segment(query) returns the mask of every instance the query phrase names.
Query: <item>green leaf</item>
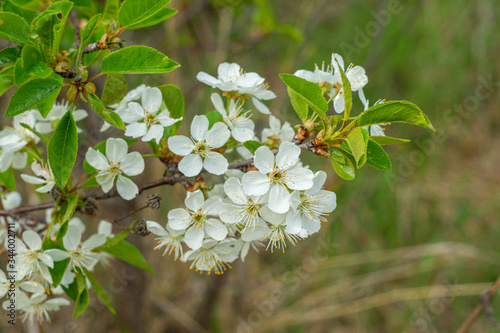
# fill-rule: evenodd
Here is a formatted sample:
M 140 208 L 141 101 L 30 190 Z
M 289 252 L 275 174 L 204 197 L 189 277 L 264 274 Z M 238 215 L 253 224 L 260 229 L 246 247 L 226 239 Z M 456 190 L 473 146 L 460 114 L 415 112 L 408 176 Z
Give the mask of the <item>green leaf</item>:
M 68 1 L 59 1 L 49 6 L 47 10 L 50 11 L 52 10 L 56 12 L 54 19 L 53 28 L 53 34 L 54 36 L 52 48 L 52 55 L 56 55 L 59 51 L 59 48 L 62 37 L 63 36 L 64 28 L 70 12 L 73 6 L 73 3 Z
M 19 48 L 15 47 L 9 47 L 2 49 L 0 52 L 0 66 L 4 66 L 14 64 L 21 55 L 21 51 Z
M 172 84 L 167 85 L 163 85 L 158 87 L 162 93 L 163 102 L 164 102 L 167 108 L 170 113 L 170 117 L 177 119 L 183 117 L 185 109 L 185 104 L 182 92 L 178 87 Z M 180 128 L 182 121 L 179 121 L 171 126 L 175 132 Z
M 52 109 L 56 99 L 59 94 L 59 90 L 57 90 L 47 97 L 47 98 L 40 102 L 35 105 L 35 108 L 40 112 L 43 117 L 46 117 L 48 114 Z
M 367 154 L 367 159 L 366 164 L 374 167 L 380 170 L 391 172 L 392 168 L 392 165 L 389 157 L 382 147 L 372 139 L 369 139 L 368 143 Z
M 56 240 L 60 240 L 65 236 L 68 229 L 69 223 L 69 221 L 73 215 L 78 203 L 80 196 L 76 195 L 73 195 L 69 197 L 67 201 L 65 201 L 61 207 L 61 212 L 65 212 L 59 222 L 61 226 L 60 227 L 56 236 Z
M 92 273 L 85 268 L 83 268 L 86 277 L 87 277 L 96 293 L 98 296 L 112 313 L 116 314 L 115 310 L 111 305 L 110 301 L 105 291 L 96 279 L 92 274 Z
M 126 241 L 122 241 L 116 244 L 116 245 L 104 248 L 103 251 L 109 253 L 117 258 L 136 266 L 144 270 L 154 273 L 153 269 L 151 267 L 145 260 L 142 254 L 136 247 Z
M 30 28 L 27 22 L 20 16 L 16 14 L 7 12 L 0 12 L 0 37 L 9 41 L 20 44 L 29 44 L 30 42 L 29 35 L 30 37 Z
M 7 170 L 3 172 L 0 172 L 0 182 L 10 191 L 15 191 L 16 187 L 16 183 L 13 171 L 11 170 Z
M 217 110 L 213 110 L 204 115 L 207 117 L 209 121 L 209 125 L 210 129 L 216 122 L 222 121 L 222 116 Z
M 77 274 L 76 277 L 78 292 L 78 296 L 75 302 L 75 306 L 73 316 L 73 318 L 75 318 L 85 311 L 88 306 L 89 302 L 89 294 L 86 286 L 85 277 L 81 274 Z
M 359 126 L 364 126 L 397 122 L 403 122 L 423 127 L 435 131 L 435 130 L 427 116 L 422 111 L 419 107 L 412 103 L 405 101 L 389 101 L 382 103 L 376 104 L 365 111 L 359 116 L 357 121 Z
M 176 62 L 170 59 L 165 55 L 155 49 L 145 46 L 134 45 L 112 52 L 103 59 L 101 63 L 102 73 L 108 73 L 131 74 L 160 73 L 167 73 L 181 66 Z
M 328 109 L 328 105 L 327 102 L 323 96 L 321 88 L 316 84 L 308 81 L 299 77 L 289 74 L 280 74 L 280 78 L 282 79 L 285 84 L 302 97 L 309 106 L 317 113 L 319 117 L 323 119 L 326 117 L 326 113 Z
M 342 68 L 338 62 L 336 58 L 335 61 L 337 62 L 338 68 L 341 74 L 343 90 L 343 95 L 345 107 L 344 114 L 344 121 L 345 121 L 349 120 L 349 116 L 352 106 L 352 96 L 351 85 Z
M 39 103 L 59 92 L 63 85 L 56 80 L 51 78 L 40 79 L 38 78 L 30 81 L 23 85 L 15 92 L 10 101 L 5 114 L 5 117 L 11 117 L 33 108 Z M 48 114 L 42 114 L 44 117 Z
M 175 9 L 167 7 L 165 7 L 159 11 L 155 14 L 148 18 L 148 19 L 138 23 L 128 26 L 127 29 L 129 30 L 142 28 L 154 25 L 160 23 L 165 20 L 175 15 L 178 11 Z
M 77 282 L 75 278 L 71 284 L 66 287 L 63 285 L 61 285 L 62 288 L 67 295 L 74 301 L 76 301 L 78 297 L 78 291 Z
M 33 47 L 29 45 L 23 47 L 21 59 L 18 60 L 15 67 L 15 83 L 17 86 L 21 86 L 30 80 L 37 77 L 41 78 L 45 78 L 51 75 L 53 72 L 51 68 L 45 64 L 44 59 L 38 50 Z
M 28 125 L 24 123 L 20 123 L 21 126 L 31 131 L 32 132 L 41 139 L 42 142 L 47 146 L 49 142 L 50 138 L 49 136 L 44 134 L 40 133 L 34 129 L 33 129 Z
M 304 122 L 308 119 L 308 105 L 306 101 L 297 93 L 291 88 L 287 86 L 287 90 L 292 106 L 301 120 Z
M 346 140 L 348 144 L 354 158 L 355 158 L 358 168 L 362 167 L 366 161 L 366 156 L 368 140 L 368 132 L 364 129 L 360 127 L 357 127 L 349 133 Z
M 9 89 L 14 85 L 14 66 L 4 67 L 0 72 L 0 96 L 2 95 Z
M 102 95 L 102 104 L 108 106 L 106 105 L 111 105 L 120 102 L 127 93 L 128 84 L 126 80 L 122 74 L 108 74 Z
M 34 10 L 20 6 L 12 1 L 10 0 L 2 0 L 2 10 L 5 12 L 10 12 L 16 14 L 20 16 L 27 21 L 28 25 L 38 14 L 38 12 Z
M 70 258 L 69 258 L 59 261 L 54 261 L 54 267 L 52 268 L 48 268 L 53 281 L 53 287 L 57 287 L 60 283 L 66 271 L 68 265 L 70 261 Z
M 76 159 L 78 146 L 78 137 L 76 124 L 72 115 L 72 109 L 69 109 L 60 121 L 48 145 L 48 160 L 57 184 L 62 189 L 64 188 L 71 172 Z
M 120 0 L 106 0 L 102 18 L 102 24 L 104 25 L 108 25 L 111 21 L 115 19 L 118 13 L 119 8 L 121 3 Z
M 104 244 L 94 249 L 95 252 L 105 251 L 106 248 L 112 247 L 116 245 L 122 241 L 129 235 L 129 231 L 125 230 L 123 230 L 116 235 L 110 238 L 108 238 Z
M 247 148 L 251 153 L 253 156 L 255 153 L 255 152 L 258 148 L 262 146 L 262 143 L 261 143 L 257 141 L 252 140 L 248 140 L 243 143 L 243 146 Z
M 99 13 L 91 18 L 88 22 L 83 31 L 81 31 L 81 44 L 84 48 L 87 44 L 88 40 L 91 36 L 95 29 L 102 15 L 103 14 Z
M 350 159 L 346 153 L 340 150 L 333 149 L 330 156 L 333 169 L 340 177 L 346 180 L 351 180 L 355 178 L 355 170 L 353 165 Z
M 83 185 L 84 189 L 85 188 L 97 187 L 101 185 L 96 181 L 96 175 L 92 175 L 89 179 L 87 179 Z M 85 161 L 84 163 L 84 167 L 86 165 L 89 165 L 88 162 Z
M 124 130 L 126 129 L 125 125 L 119 115 L 115 112 L 111 110 L 106 109 L 105 107 L 96 95 L 92 93 L 88 93 L 88 99 L 89 105 L 94 112 L 105 121 L 111 125 L 118 128 Z
M 383 136 L 370 136 L 370 139 L 374 141 L 380 145 L 387 145 L 403 143 L 410 142 L 410 140 L 398 138 Z
M 123 26 L 127 28 L 131 26 L 137 25 L 147 20 L 152 18 L 155 14 L 164 8 L 171 0 L 125 0 L 122 4 L 119 10 L 118 15 L 118 22 Z

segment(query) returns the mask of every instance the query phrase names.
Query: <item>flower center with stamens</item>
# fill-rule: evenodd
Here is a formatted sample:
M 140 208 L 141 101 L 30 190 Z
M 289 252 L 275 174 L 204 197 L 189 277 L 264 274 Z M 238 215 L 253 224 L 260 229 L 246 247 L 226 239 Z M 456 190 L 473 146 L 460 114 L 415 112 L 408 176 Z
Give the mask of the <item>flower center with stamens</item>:
M 201 155 L 202 157 L 206 157 L 205 156 L 210 150 L 209 146 L 204 142 L 199 142 L 197 143 L 196 143 L 194 151 L 195 153 Z
M 157 115 L 154 113 L 150 113 L 146 112 L 146 115 L 144 119 L 145 124 L 149 127 L 152 125 L 156 124 L 158 122 L 157 119 Z
M 191 215 L 193 222 L 193 224 L 197 226 L 201 226 L 205 221 L 207 216 L 206 216 L 201 210 L 196 212 Z
M 284 171 L 280 169 L 276 169 L 272 171 L 269 176 L 269 179 L 271 183 L 281 183 L 283 178 L 285 177 L 285 171 Z
M 108 171 L 109 172 L 114 175 L 118 174 L 122 174 L 122 171 L 120 167 L 120 163 L 115 161 L 110 161 Z

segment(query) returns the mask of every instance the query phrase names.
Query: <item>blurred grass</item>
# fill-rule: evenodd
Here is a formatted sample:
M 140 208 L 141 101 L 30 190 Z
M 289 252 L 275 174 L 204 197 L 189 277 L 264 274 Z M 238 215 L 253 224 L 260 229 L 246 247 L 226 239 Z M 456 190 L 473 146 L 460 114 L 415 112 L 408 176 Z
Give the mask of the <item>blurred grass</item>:
M 202 332 L 201 323 L 211 332 L 449 332 L 457 329 L 480 300 L 478 296 L 499 274 L 498 248 L 500 207 L 500 157 L 498 151 L 500 123 L 498 87 L 472 111 L 452 124 L 445 112 L 464 103 L 480 83 L 479 77 L 499 77 L 499 11 L 496 1 L 401 1 L 401 12 L 392 16 L 387 25 L 364 47 L 344 60 L 366 67 L 369 80 L 365 94 L 373 104 L 378 98 L 410 100 L 420 106 L 445 138 L 437 142 L 433 133 L 404 125 L 387 126 L 389 136 L 412 138 L 418 142 L 388 147 L 388 153 L 393 159 L 393 174 L 387 174 L 367 167 L 358 172 L 354 182 L 339 181 L 326 161 L 311 154 L 304 155 L 304 161 L 314 169 L 330 170 L 326 187 L 337 192 L 338 206 L 319 234 L 300 242 L 285 253 L 250 253 L 245 263 L 237 262 L 224 277 L 199 276 L 182 264 L 152 252 L 152 238 L 136 240 L 158 274 L 149 276 L 128 266 L 109 269 L 123 278 L 123 268 L 133 276 L 113 298 L 119 314 L 115 317 L 95 306 L 88 311 L 93 319 L 80 318 L 67 323 L 71 310 L 67 309 L 55 318 L 53 327 L 62 328 L 75 323 L 73 332 Z M 174 83 L 183 89 L 187 103 L 186 124 L 194 114 L 211 110 L 210 89 L 195 80 L 195 74 L 201 70 L 214 74 L 220 61 L 238 62 L 246 71 L 255 71 L 265 77 L 279 97 L 270 104 L 273 113 L 293 123 L 298 121 L 287 100 L 285 85 L 278 78 L 279 73 L 312 68 L 314 63 L 330 62 L 332 52 L 342 53 L 341 43 L 354 44 L 357 28 L 364 32 L 367 22 L 375 22 L 372 13 L 385 9 L 390 1 L 319 1 L 251 0 L 176 1 L 171 4 L 181 12 L 163 25 L 124 33 L 129 44 L 141 43 L 160 49 L 183 66 L 163 79 L 140 76 L 131 77 L 129 88 L 143 82 L 150 85 Z M 178 186 L 161 190 L 166 202 L 158 216 L 150 218 L 165 224 L 167 210 L 182 203 L 183 189 Z M 427 140 L 434 140 L 434 150 L 414 165 L 412 173 L 405 170 Z M 482 316 L 474 326 L 472 332 L 494 332 L 492 327 Z M 97 126 L 95 120 L 89 119 L 88 126 Z M 491 304 L 500 309 L 498 299 Z M 354 108 L 363 109 L 357 100 Z

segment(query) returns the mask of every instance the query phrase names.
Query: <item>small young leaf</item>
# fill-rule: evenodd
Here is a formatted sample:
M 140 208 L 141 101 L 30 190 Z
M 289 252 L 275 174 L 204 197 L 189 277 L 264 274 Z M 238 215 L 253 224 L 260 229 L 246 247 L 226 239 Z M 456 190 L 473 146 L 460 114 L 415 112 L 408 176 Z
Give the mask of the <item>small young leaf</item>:
M 210 127 L 214 126 L 212 125 L 219 121 L 222 121 L 222 116 L 217 110 L 213 110 L 209 112 L 206 115 L 209 121 L 209 127 Z
M 323 119 L 326 117 L 326 113 L 328 109 L 328 105 L 327 102 L 323 96 L 321 88 L 316 84 L 308 81 L 299 77 L 289 74 L 280 74 L 280 78 L 282 79 L 285 84 L 298 94 L 303 97 L 306 103 L 317 113 L 319 117 Z
M 119 8 L 121 3 L 120 0 L 106 0 L 105 5 L 103 13 L 102 20 L 101 20 L 103 25 L 108 25 L 111 21 L 115 19 L 118 13 Z
M 125 0 L 122 4 L 119 10 L 118 15 L 118 22 L 123 26 L 127 28 L 131 26 L 137 25 L 146 20 L 150 19 L 154 15 L 165 7 L 171 0 Z
M 261 143 L 257 141 L 249 140 L 250 141 L 246 141 L 243 143 L 244 147 L 245 147 L 250 151 L 252 155 L 254 155 L 256 150 L 263 145 Z
M 351 180 L 355 178 L 355 170 L 353 165 L 351 161 L 346 153 L 340 150 L 332 149 L 330 155 L 332 166 L 335 172 L 342 178 L 346 180 Z
M 368 132 L 360 127 L 356 127 L 355 129 L 351 131 L 347 137 L 347 142 L 349 146 L 353 156 L 355 158 L 358 168 L 362 167 L 362 166 L 366 161 L 366 157 L 368 138 Z
M 368 143 L 367 152 L 367 159 L 366 164 L 370 165 L 380 170 L 390 172 L 392 169 L 392 165 L 389 157 L 382 147 L 372 139 L 369 139 Z
M 160 23 L 169 18 L 175 15 L 178 11 L 175 9 L 167 7 L 165 7 L 159 11 L 158 12 L 147 19 L 141 22 L 127 26 L 128 31 L 129 30 L 142 28 L 154 25 Z
M 4 67 L 0 72 L 0 96 L 2 95 L 9 89 L 14 85 L 14 66 Z
M 27 22 L 20 16 L 16 14 L 7 12 L 0 12 L 0 37 L 9 41 L 20 44 L 29 44 L 30 42 L 29 35 L 30 37 L 30 28 Z
M 89 294 L 87 288 L 85 284 L 85 279 L 83 279 L 83 288 L 81 292 L 79 294 L 76 300 L 75 305 L 73 316 L 73 318 L 75 318 L 85 311 L 88 306 L 89 302 Z M 77 282 L 79 289 L 82 284 L 78 279 Z
M 109 299 L 105 291 L 96 279 L 92 274 L 92 273 L 85 268 L 83 268 L 83 273 L 84 271 L 85 275 L 90 282 L 93 288 L 98 296 L 112 313 L 115 314 L 116 312 L 114 308 L 112 307 Z
M 7 170 L 3 172 L 0 172 L 0 182 L 10 191 L 14 191 L 16 188 L 16 184 L 14 174 L 12 171 L 13 170 Z
M 47 8 L 47 11 L 54 11 L 57 13 L 53 17 L 54 20 L 52 29 L 53 35 L 53 42 L 51 52 L 52 55 L 56 55 L 59 51 L 59 48 L 62 37 L 63 36 L 64 28 L 70 12 L 73 6 L 73 3 L 69 1 L 60 1 L 55 3 L 54 3 Z
M 125 239 L 130 233 L 126 230 L 122 230 L 121 232 L 110 238 L 108 238 L 104 244 L 94 249 L 95 252 L 105 251 L 106 248 L 112 247 L 116 245 Z
M 48 160 L 58 186 L 62 189 L 64 188 L 71 172 L 76 159 L 78 146 L 78 137 L 76 124 L 73 117 L 70 109 L 61 119 L 48 145 Z
M 423 127 L 435 131 L 435 130 L 427 116 L 422 111 L 419 107 L 412 103 L 405 101 L 389 101 L 382 103 L 376 104 L 365 111 L 357 118 L 358 126 L 365 126 L 379 124 L 398 122 L 403 122 Z
M 126 94 L 127 92 L 128 83 L 122 74 L 108 74 L 102 95 L 102 104 L 106 106 L 114 104 L 120 102 Z
M 87 44 L 88 40 L 91 36 L 95 29 L 97 24 L 98 24 L 102 14 L 100 13 L 91 18 L 88 22 L 85 28 L 81 33 L 81 44 L 84 48 Z
M 136 247 L 126 241 L 122 241 L 113 246 L 104 248 L 103 251 L 109 253 L 117 258 L 136 266 L 144 270 L 154 273 L 153 269 L 151 267 L 145 260 L 142 254 Z
M 0 52 L 0 66 L 4 66 L 14 64 L 21 55 L 21 51 L 19 48 L 15 47 L 9 47 L 2 49 Z
M 370 136 L 370 139 L 374 141 L 380 145 L 390 145 L 394 144 L 405 143 L 410 142 L 410 140 L 398 138 L 383 136 Z
M 134 45 L 116 51 L 111 53 L 104 58 L 101 63 L 102 73 L 133 74 L 158 73 L 167 73 L 181 66 L 176 62 L 170 59 L 165 55 L 155 49 L 145 46 Z
M 30 80 L 37 77 L 40 78 L 45 78 L 49 76 L 53 73 L 52 69 L 46 64 L 45 65 L 44 59 L 38 50 L 33 47 L 29 45 L 23 47 L 21 59 L 18 60 L 15 67 L 15 83 L 17 86 L 21 86 Z
M 62 288 L 67 295 L 74 301 L 76 301 L 78 297 L 78 291 L 77 282 L 75 278 L 71 284 L 66 287 L 63 285 L 61 285 Z
M 292 106 L 301 120 L 304 122 L 308 119 L 308 105 L 306 101 L 297 93 L 291 88 L 287 86 L 287 90 Z
M 47 78 L 43 79 L 37 78 L 28 82 L 22 86 L 15 92 L 10 101 L 5 114 L 5 117 L 11 117 L 22 113 L 34 107 L 39 103 L 50 97 L 52 97 L 54 93 L 59 92 L 63 85 L 53 78 Z M 46 113 L 41 115 L 46 116 Z
M 96 114 L 109 124 L 113 126 L 124 130 L 126 129 L 125 125 L 119 115 L 115 112 L 111 110 L 106 109 L 102 103 L 97 96 L 93 93 L 88 93 L 88 99 L 89 105 Z
M 337 62 L 338 68 L 341 74 L 343 90 L 343 95 L 345 108 L 344 113 L 344 121 L 350 120 L 349 119 L 349 117 L 350 111 L 352 107 L 352 94 L 350 82 L 346 76 L 342 68 L 338 62 L 336 58 L 335 61 Z

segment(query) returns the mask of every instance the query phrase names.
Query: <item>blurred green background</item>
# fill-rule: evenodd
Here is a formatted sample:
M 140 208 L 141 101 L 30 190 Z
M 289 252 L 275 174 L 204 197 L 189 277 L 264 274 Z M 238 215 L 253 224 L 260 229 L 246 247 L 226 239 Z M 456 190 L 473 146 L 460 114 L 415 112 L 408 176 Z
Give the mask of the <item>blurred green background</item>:
M 500 233 L 500 156 L 498 152 L 500 124 L 500 73 L 499 7 L 495 0 L 469 1 L 388 1 L 175 0 L 169 5 L 180 10 L 177 15 L 160 25 L 123 33 L 128 45 L 141 44 L 155 47 L 181 64 L 181 68 L 163 77 L 129 76 L 129 89 L 141 83 L 152 85 L 172 83 L 182 87 L 186 101 L 186 122 L 181 129 L 185 131 L 193 115 L 210 111 L 212 107 L 209 96 L 213 90 L 194 79 L 199 70 L 215 75 L 219 62 L 238 62 L 246 71 L 257 72 L 266 79 L 278 98 L 270 103 L 272 114 L 293 124 L 298 123 L 278 74 L 314 68 L 314 63 L 331 62 L 331 52 L 341 53 L 346 61 L 365 67 L 370 81 L 363 91 L 373 104 L 378 98 L 412 101 L 427 113 L 438 131 L 434 133 L 420 128 L 398 124 L 385 127 L 389 136 L 411 138 L 414 142 L 387 148 L 393 162 L 393 172 L 389 174 L 366 167 L 359 171 L 353 181 L 343 181 L 334 174 L 327 159 L 305 153 L 302 160 L 314 170 L 323 169 L 329 173 L 326 187 L 337 194 L 338 206 L 320 232 L 282 253 L 251 252 L 244 263 L 238 260 L 224 276 L 201 275 L 189 270 L 187 265 L 153 251 L 152 237 L 131 240 L 141 248 L 157 273 L 153 275 L 120 263 L 97 271 L 105 287 L 112 293 L 117 315 L 113 317 L 96 299 L 81 318 L 69 320 L 72 310 L 68 308 L 53 316 L 52 326 L 45 326 L 47 332 L 407 332 L 453 332 L 461 325 L 479 302 L 479 294 L 490 286 L 500 273 L 499 237 Z M 157 217 L 147 212 L 146 218 L 163 223 L 170 208 L 182 205 L 185 190 L 178 185 L 160 190 L 165 202 Z M 494 328 L 482 314 L 470 332 L 494 332 Z M 103 217 L 124 208 L 118 202 L 101 203 Z M 157 162 L 156 175 L 144 175 L 145 181 L 160 177 L 164 166 Z M 86 139 L 89 145 L 98 143 L 99 134 L 95 129 Z M 492 301 L 493 315 L 500 319 L 500 300 Z M 101 121 L 89 116 L 87 128 L 98 128 Z M 362 110 L 362 104 L 355 97 L 354 113 Z M 257 115 L 258 129 L 268 125 Z

